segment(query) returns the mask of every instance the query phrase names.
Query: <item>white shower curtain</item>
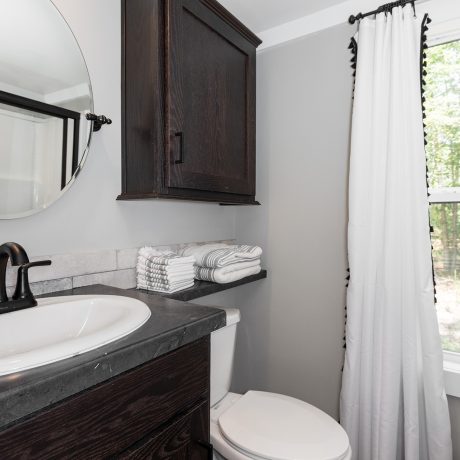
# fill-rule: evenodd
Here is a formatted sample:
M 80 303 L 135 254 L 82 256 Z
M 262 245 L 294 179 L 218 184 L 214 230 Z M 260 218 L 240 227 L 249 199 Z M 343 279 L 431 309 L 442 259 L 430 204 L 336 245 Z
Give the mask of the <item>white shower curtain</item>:
M 349 226 L 348 230 L 350 277 L 347 298 L 346 352 L 341 395 L 341 422 L 349 435 L 355 460 L 450 460 L 452 456 L 449 415 L 443 380 L 442 353 L 435 309 L 429 224 L 420 78 L 420 57 L 422 18 L 416 18 L 411 6 L 393 8 L 392 14 L 378 14 L 375 19 L 364 18 L 359 26 L 357 67 L 353 116 L 349 194 Z

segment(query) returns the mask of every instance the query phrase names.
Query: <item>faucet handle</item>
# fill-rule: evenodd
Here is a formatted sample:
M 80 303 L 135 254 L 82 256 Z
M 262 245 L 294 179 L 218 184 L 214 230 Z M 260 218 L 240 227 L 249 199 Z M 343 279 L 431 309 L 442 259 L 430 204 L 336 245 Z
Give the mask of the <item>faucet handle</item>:
M 30 268 L 41 266 L 48 266 L 52 264 L 52 261 L 50 260 L 45 260 L 41 261 L 31 262 L 24 264 L 23 264 L 19 267 L 21 268 L 22 267 L 26 272 Z
M 16 289 L 13 295 L 13 300 L 17 300 L 30 299 L 33 304 L 36 305 L 35 299 L 30 289 L 29 281 L 28 276 L 28 270 L 31 268 L 41 266 L 48 266 L 52 264 L 51 260 L 44 260 L 42 261 L 30 262 L 20 265 L 18 269 Z

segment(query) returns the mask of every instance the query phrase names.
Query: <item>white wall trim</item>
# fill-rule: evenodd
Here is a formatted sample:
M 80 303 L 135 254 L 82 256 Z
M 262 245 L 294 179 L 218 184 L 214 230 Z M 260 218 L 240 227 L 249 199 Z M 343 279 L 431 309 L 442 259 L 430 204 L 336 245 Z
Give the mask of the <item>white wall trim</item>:
M 444 373 L 446 393 L 450 396 L 454 396 L 460 398 L 460 354 L 448 352 L 444 351 Z
M 434 46 L 453 41 L 460 39 L 460 16 L 451 20 L 446 21 L 437 23 L 432 25 L 429 30 L 428 35 L 428 46 Z
M 350 15 L 368 11 L 376 8 L 384 2 L 383 0 L 347 0 L 340 4 L 269 29 L 261 32 L 257 35 L 264 41 L 258 49 L 258 53 L 268 49 L 331 27 L 346 23 Z M 434 22 L 431 27 L 436 26 L 441 23 L 449 22 L 456 18 L 460 18 L 460 2 L 457 0 L 419 0 L 417 4 L 417 9 L 420 15 L 428 11 Z M 356 27 L 350 25 L 350 35 L 352 35 Z

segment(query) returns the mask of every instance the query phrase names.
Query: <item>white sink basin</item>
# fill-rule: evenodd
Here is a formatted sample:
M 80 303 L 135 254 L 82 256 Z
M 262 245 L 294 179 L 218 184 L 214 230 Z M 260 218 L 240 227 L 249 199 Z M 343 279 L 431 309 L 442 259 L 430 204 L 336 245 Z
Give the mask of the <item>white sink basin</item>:
M 51 363 L 87 352 L 119 339 L 133 332 L 145 323 L 151 315 L 150 309 L 142 302 L 128 297 L 96 295 L 92 296 L 74 296 L 39 299 L 36 307 L 0 315 L 0 375 L 5 375 Z

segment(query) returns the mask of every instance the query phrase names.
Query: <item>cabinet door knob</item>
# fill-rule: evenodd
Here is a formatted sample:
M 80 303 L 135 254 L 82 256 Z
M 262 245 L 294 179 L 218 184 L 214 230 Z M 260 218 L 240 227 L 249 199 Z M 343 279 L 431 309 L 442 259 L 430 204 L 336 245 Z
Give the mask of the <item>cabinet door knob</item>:
M 184 133 L 181 131 L 175 133 L 175 137 L 179 137 L 180 141 L 180 155 L 178 160 L 175 160 L 175 164 L 182 164 L 184 163 L 185 151 L 184 153 L 185 148 L 185 144 Z

